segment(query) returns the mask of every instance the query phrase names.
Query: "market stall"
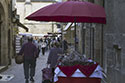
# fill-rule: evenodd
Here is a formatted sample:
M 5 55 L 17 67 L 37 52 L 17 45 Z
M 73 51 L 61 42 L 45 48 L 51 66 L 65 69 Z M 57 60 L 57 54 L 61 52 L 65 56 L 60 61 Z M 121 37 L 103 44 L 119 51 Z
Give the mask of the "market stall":
M 58 65 L 55 70 L 54 81 L 54 82 L 59 83 L 101 83 L 101 79 L 103 78 L 102 69 L 99 64 L 95 63 L 97 62 L 92 62 L 91 60 L 91 62 L 83 57 L 78 59 L 79 56 L 76 54 L 72 55 L 74 54 L 67 56 L 66 55 L 65 61 L 64 59 L 61 63 L 61 65 Z M 76 59 L 75 57 L 76 55 Z

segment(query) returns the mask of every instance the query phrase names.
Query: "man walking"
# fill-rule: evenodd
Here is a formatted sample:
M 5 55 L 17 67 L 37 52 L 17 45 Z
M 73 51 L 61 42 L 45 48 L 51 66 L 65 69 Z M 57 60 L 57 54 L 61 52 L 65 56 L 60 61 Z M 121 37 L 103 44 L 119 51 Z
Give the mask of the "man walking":
M 19 53 L 19 55 L 24 55 L 24 61 L 23 65 L 24 69 L 24 75 L 26 80 L 25 83 L 29 83 L 29 74 L 30 76 L 30 81 L 34 82 L 33 76 L 34 78 L 35 74 L 35 70 L 36 64 L 36 59 L 38 56 L 38 51 L 36 46 L 32 43 L 33 39 L 32 37 L 28 37 L 28 42 L 23 45 Z
M 68 41 L 67 43 L 66 38 L 64 38 L 63 42 L 63 46 L 62 46 L 64 53 L 67 53 L 68 45 Z

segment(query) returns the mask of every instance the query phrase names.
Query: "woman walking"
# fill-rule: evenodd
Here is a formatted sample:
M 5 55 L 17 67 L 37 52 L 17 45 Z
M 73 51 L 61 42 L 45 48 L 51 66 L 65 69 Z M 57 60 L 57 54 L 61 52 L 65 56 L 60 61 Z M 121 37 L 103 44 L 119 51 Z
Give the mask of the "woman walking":
M 50 52 L 48 58 L 47 64 L 51 66 L 49 67 L 52 68 L 53 75 L 54 77 L 54 70 L 57 64 L 59 56 L 59 54 L 63 54 L 63 51 L 60 47 L 59 43 L 57 41 L 56 43 L 55 41 L 54 46 L 51 50 L 50 48 Z

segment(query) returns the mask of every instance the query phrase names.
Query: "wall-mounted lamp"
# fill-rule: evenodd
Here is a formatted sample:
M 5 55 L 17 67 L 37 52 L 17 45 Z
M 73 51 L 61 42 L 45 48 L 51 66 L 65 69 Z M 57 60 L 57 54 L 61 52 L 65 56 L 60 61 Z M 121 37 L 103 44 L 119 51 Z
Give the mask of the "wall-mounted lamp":
M 118 50 L 121 50 L 121 46 L 117 44 L 113 44 L 113 47 Z

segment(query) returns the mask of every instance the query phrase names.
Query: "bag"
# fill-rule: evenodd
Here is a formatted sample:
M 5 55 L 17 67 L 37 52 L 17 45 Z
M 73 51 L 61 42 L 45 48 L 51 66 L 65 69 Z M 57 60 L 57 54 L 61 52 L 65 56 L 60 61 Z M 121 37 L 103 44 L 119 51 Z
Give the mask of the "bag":
M 24 55 L 16 55 L 15 58 L 15 62 L 18 64 L 22 64 L 24 61 Z
M 49 67 L 42 69 L 42 83 L 52 83 L 53 76 L 52 69 L 53 68 L 47 68 Z

